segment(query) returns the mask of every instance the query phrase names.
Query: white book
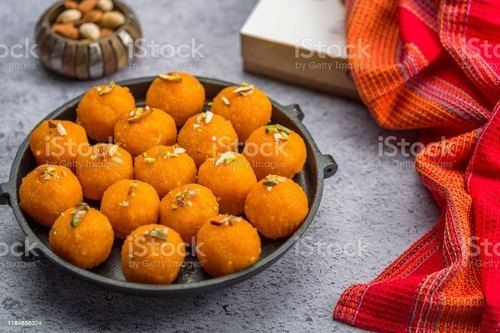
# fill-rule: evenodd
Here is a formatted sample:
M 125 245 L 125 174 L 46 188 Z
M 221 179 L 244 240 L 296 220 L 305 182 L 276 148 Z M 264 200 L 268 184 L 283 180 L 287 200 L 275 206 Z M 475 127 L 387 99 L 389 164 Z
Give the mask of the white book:
M 344 5 L 338 0 L 260 0 L 247 20 L 240 32 L 242 53 L 245 70 L 258 74 L 323 91 L 335 93 L 354 98 L 359 98 L 355 87 L 348 73 L 347 58 L 345 52 L 345 12 Z

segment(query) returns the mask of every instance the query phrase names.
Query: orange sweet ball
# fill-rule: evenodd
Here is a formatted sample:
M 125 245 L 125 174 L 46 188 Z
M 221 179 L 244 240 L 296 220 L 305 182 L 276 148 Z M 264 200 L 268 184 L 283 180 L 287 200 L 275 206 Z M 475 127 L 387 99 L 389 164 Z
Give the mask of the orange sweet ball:
M 136 229 L 128 236 L 123 244 L 122 251 L 122 270 L 127 280 L 131 282 L 151 284 L 170 284 L 175 280 L 182 266 L 186 253 L 185 245 L 179 234 L 172 229 L 162 225 L 154 224 L 149 224 Z
M 160 109 L 168 113 L 174 118 L 175 122 L 178 127 L 182 126 L 188 118 L 202 111 L 205 100 L 205 90 L 201 83 L 193 76 L 187 73 L 174 73 L 163 74 L 159 75 L 153 82 L 147 91 L 146 102 L 148 106 Z
M 248 193 L 257 181 L 254 172 L 245 157 L 232 151 L 228 151 L 220 155 L 217 159 L 211 158 L 202 164 L 199 170 L 198 177 L 198 183 L 211 189 L 218 199 L 221 212 L 226 214 L 239 215 L 243 213 L 245 200 Z
M 124 179 L 120 180 L 109 187 L 104 193 L 101 203 L 101 212 L 108 217 L 112 225 L 116 237 L 123 239 L 139 226 L 157 223 L 159 214 L 159 210 L 160 200 L 154 188 L 150 185 L 141 181 Z
M 222 117 L 211 112 L 207 111 L 198 115 L 196 115 L 188 119 L 182 128 L 179 133 L 178 142 L 188 153 L 194 160 L 198 167 L 207 159 L 211 157 L 215 157 L 228 150 L 237 151 L 238 145 L 238 137 L 230 122 L 226 120 Z
M 82 186 L 84 196 L 89 199 L 100 200 L 105 190 L 110 186 L 119 180 L 124 179 L 132 179 L 134 175 L 133 163 L 132 158 L 128 152 L 117 145 L 100 143 L 90 147 L 89 151 L 79 156 L 77 162 L 76 174 Z
M 222 90 L 213 100 L 211 111 L 222 116 L 231 122 L 240 140 L 244 142 L 254 130 L 267 124 L 271 120 L 272 105 L 269 99 L 265 93 L 251 85 L 244 83 L 240 87 L 234 86 L 228 87 Z
M 89 137 L 97 141 L 105 142 L 109 142 L 112 137 L 115 124 L 120 117 L 135 108 L 135 100 L 128 88 L 117 85 L 111 81 L 108 85 L 104 85 L 93 88 L 84 95 L 77 108 L 77 122 L 81 124 L 85 129 Z
M 219 206 L 215 196 L 209 188 L 196 184 L 188 184 L 176 188 L 169 192 L 162 200 L 160 206 L 160 223 L 172 228 L 178 232 L 184 241 L 192 244 L 198 230 L 210 217 L 218 215 L 219 211 Z
M 110 253 L 113 244 L 114 238 L 112 227 L 107 217 L 96 209 L 90 208 L 86 203 L 82 203 L 74 207 L 69 209 L 62 213 L 51 228 L 49 236 L 49 242 L 52 249 L 55 253 L 63 259 L 83 269 L 90 269 L 100 264 L 106 260 Z
M 128 113 L 120 117 L 114 127 L 114 137 L 115 143 L 119 145 L 130 153 L 134 157 L 157 145 L 171 145 L 175 144 L 177 137 L 177 129 L 173 118 L 168 114 L 158 109 L 147 107 L 139 107 L 132 110 Z
M 82 188 L 76 176 L 72 173 L 70 169 L 64 166 L 44 164 L 39 166 L 23 178 L 19 190 L 19 199 L 21 208 L 31 217 L 39 223 L 45 226 L 50 227 L 62 212 L 69 208 L 74 206 L 83 200 Z
M 168 146 L 158 145 L 148 150 L 135 158 L 135 173 L 136 179 L 143 181 L 152 185 L 155 189 L 160 197 L 162 197 L 175 188 L 181 185 L 191 183 L 196 181 L 196 166 L 192 158 L 186 153 L 184 149 L 177 146 Z
M 88 146 L 88 141 L 85 130 L 82 126 L 70 121 L 60 120 L 48 120 L 41 123 L 30 135 L 30 148 L 38 164 L 46 164 L 44 163 L 63 165 L 74 170 L 75 164 L 78 154 L 81 150 L 85 150 Z
M 270 174 L 280 175 L 285 177 L 292 178 L 301 171 L 305 163 L 307 156 L 306 146 L 303 139 L 293 131 L 281 125 L 269 125 L 257 129 L 251 135 L 245 143 L 245 147 L 243 153 L 252 166 L 258 179 L 261 179 Z
M 212 218 L 200 228 L 197 234 L 197 244 L 196 251 L 197 257 L 206 272 L 214 277 L 226 275 L 242 270 L 254 264 L 259 258 L 261 251 L 261 244 L 259 236 L 256 229 L 243 218 L 229 215 L 220 215 Z
M 245 206 L 245 214 L 249 220 L 263 236 L 273 239 L 290 236 L 297 230 L 304 220 L 308 213 L 308 199 L 302 188 L 290 179 L 284 177 L 272 175 L 268 175 L 265 179 L 262 180 L 251 190 L 246 199 Z

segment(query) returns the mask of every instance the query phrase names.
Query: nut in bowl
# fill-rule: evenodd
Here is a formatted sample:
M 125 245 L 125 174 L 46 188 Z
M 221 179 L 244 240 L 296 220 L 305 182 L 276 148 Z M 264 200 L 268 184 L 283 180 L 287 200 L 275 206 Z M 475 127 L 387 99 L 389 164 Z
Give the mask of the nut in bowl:
M 150 148 L 136 157 L 136 165 L 132 166 L 132 157 L 124 148 L 107 143 L 98 142 L 90 146 L 84 139 L 81 145 L 85 147 L 77 158 L 76 177 L 69 168 L 59 166 L 62 176 L 52 179 L 53 170 L 46 166 L 37 170 L 37 163 L 44 163 L 46 159 L 36 159 L 29 146 L 29 137 L 24 141 L 13 164 L 10 183 L 0 185 L 0 198 L 7 198 L 23 231 L 38 244 L 41 252 L 58 265 L 85 279 L 103 286 L 126 293 L 160 295 L 188 294 L 206 292 L 240 282 L 262 271 L 280 258 L 305 231 L 311 222 L 320 203 L 324 179 L 332 175 L 336 166 L 331 156 L 321 154 L 300 119 L 296 106 L 285 107 L 272 101 L 272 124 L 280 124 L 293 131 L 304 140 L 307 156 L 304 167 L 291 181 L 281 182 L 282 176 L 262 180 L 258 184 L 249 164 L 241 154 L 242 150 L 219 153 L 217 159 L 209 158 L 202 171 L 204 187 L 197 178 L 197 168 L 188 151 L 176 145 Z M 150 77 L 117 83 L 117 85 L 128 88 L 137 103 L 133 108 L 145 107 L 146 92 L 154 79 Z M 76 120 L 76 108 L 83 96 L 65 104 L 45 118 L 56 123 Z M 205 91 L 208 103 L 224 88 L 235 84 L 213 79 L 197 78 Z M 234 180 L 242 171 L 248 174 L 248 194 L 233 191 L 230 185 L 223 192 L 216 184 L 225 184 L 224 176 Z M 49 192 L 58 195 L 56 205 L 42 217 L 33 213 L 44 204 L 44 196 Z M 75 194 L 58 191 L 68 181 L 74 182 Z M 299 198 L 302 205 L 288 215 L 282 213 Z M 273 216 L 273 226 L 266 226 L 266 216 Z M 95 243 L 92 234 L 98 232 L 103 240 Z M 237 197 L 235 208 L 229 204 L 232 196 Z M 141 244 L 148 244 L 147 253 L 142 251 Z M 240 237 L 247 237 L 248 242 L 239 242 Z M 253 195 L 246 206 L 244 198 Z M 22 180 L 27 176 L 25 184 L 20 192 Z M 78 244 L 67 240 L 78 239 Z M 108 95 L 96 96 L 102 100 Z M 23 205 L 23 210 L 19 204 L 19 196 Z M 58 138 L 61 133 L 53 131 Z M 287 196 L 289 189 L 294 192 Z M 69 126 L 65 126 L 69 135 Z
M 118 0 L 68 0 L 63 2 L 58 2 L 48 9 L 39 20 L 35 29 L 35 38 L 39 48 L 39 54 L 42 64 L 48 69 L 68 77 L 82 80 L 93 79 L 109 75 L 124 68 L 134 53 L 135 41 L 142 36 L 141 28 L 136 16 L 130 8 Z

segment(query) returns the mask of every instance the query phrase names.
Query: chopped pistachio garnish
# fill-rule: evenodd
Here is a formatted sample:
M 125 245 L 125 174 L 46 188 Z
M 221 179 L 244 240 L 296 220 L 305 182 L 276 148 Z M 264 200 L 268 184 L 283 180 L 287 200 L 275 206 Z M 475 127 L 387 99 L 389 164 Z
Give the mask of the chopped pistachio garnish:
M 176 201 L 176 205 L 171 205 L 177 207 L 173 210 L 177 209 L 179 207 L 192 206 L 192 202 L 189 201 L 190 198 L 197 195 L 199 192 L 194 189 L 188 188 L 182 192 L 178 192 L 175 197 Z
M 182 77 L 177 73 L 170 73 L 166 74 L 160 74 L 159 76 L 160 78 L 169 82 L 173 82 L 177 83 L 182 82 Z
M 233 223 L 238 222 L 239 222 L 243 219 L 241 217 L 229 216 L 220 216 L 210 220 L 210 223 L 215 226 L 233 226 Z
M 236 161 L 237 157 L 235 156 L 228 158 L 225 160 L 225 162 L 227 165 L 231 164 Z
M 230 105 L 230 102 L 227 97 L 223 96 L 222 95 L 221 99 L 225 105 Z
M 127 196 L 135 196 L 135 191 L 139 186 L 136 182 L 132 182 L 129 187 L 128 191 Z
M 243 96 L 247 96 L 253 93 L 254 87 L 254 85 L 244 82 L 242 82 L 242 83 L 239 87 L 234 90 L 233 89 L 233 93 L 242 95 Z
M 127 196 L 126 200 L 123 201 L 118 203 L 120 206 L 124 207 L 128 207 L 130 204 L 129 198 L 133 196 L 135 196 L 135 190 L 138 188 L 138 184 L 134 182 L 132 182 L 129 187 L 128 189 Z
M 143 107 L 139 107 L 130 111 L 129 114 L 128 123 L 132 124 L 137 123 L 141 121 L 150 114 L 152 113 L 152 109 L 148 106 Z
M 288 135 L 291 133 L 291 130 L 279 124 L 276 124 L 272 125 L 267 125 L 265 128 L 265 132 L 268 133 L 274 133 L 279 132 L 284 133 Z
M 228 151 L 224 153 L 220 155 L 220 156 L 217 160 L 214 165 L 217 167 L 223 164 L 224 162 L 227 166 L 228 165 L 234 162 L 237 158 L 236 154 L 232 151 Z
M 57 123 L 56 127 L 57 131 L 60 136 L 65 136 L 67 135 L 67 131 L 66 130 L 62 124 L 62 123 L 58 122 L 60 123 Z
M 57 125 L 54 121 L 50 120 L 48 120 L 48 125 L 49 129 L 56 129 Z
M 76 228 L 79 224 L 83 218 L 86 213 L 88 212 L 89 208 L 88 204 L 84 203 L 79 203 L 75 208 L 72 214 L 73 216 L 71 220 L 71 227 Z
M 263 185 L 266 186 L 268 191 L 271 191 L 273 187 L 277 185 L 286 181 L 286 178 L 281 176 L 273 175 L 269 175 L 267 176 L 266 176 L 263 182 Z
M 178 154 L 174 152 L 166 151 L 164 155 L 164 159 L 166 159 L 178 157 Z
M 207 124 L 209 124 L 212 120 L 214 116 L 214 113 L 210 111 L 205 111 L 198 115 L 197 119 L 196 117 L 196 123 L 192 125 L 195 129 L 200 127 L 202 123 Z
M 174 204 L 171 205 L 172 210 L 174 210 L 174 211 L 178 209 L 178 206 Z
M 276 179 L 272 178 L 270 178 L 266 177 L 265 181 L 262 183 L 266 186 L 274 186 L 278 184 L 278 181 Z
M 183 148 L 181 147 L 177 147 L 175 148 L 174 149 L 174 153 L 178 155 L 181 154 L 185 153 L 187 151 Z
M 148 235 L 157 239 L 159 239 L 165 241 L 167 240 L 167 234 L 164 230 L 160 229 L 152 229 L 148 231 L 147 235 Z
M 99 144 L 95 147 L 96 151 L 96 152 L 90 156 L 91 161 L 94 161 L 99 158 L 101 160 L 105 160 L 109 157 L 113 162 L 118 163 L 123 163 L 123 160 L 119 157 L 121 156 L 118 150 L 119 146 L 116 144 Z
M 108 147 L 108 155 L 111 157 L 115 156 L 117 154 L 119 146 L 115 144 Z
M 66 136 L 67 134 L 67 132 L 62 123 L 58 122 L 57 123 L 52 120 L 48 120 L 49 134 L 45 138 L 46 141 L 50 141 L 51 137 L 55 135 L 55 133 L 60 136 Z
M 152 157 L 145 157 L 144 159 L 144 163 L 145 162 L 149 164 L 151 164 L 155 163 L 156 159 Z
M 57 169 L 53 166 L 50 165 L 40 172 L 42 179 L 46 180 L 55 179 L 60 179 L 59 175 L 57 173 Z
M 214 116 L 214 115 L 211 111 L 207 111 L 203 114 L 205 114 L 205 124 L 209 124 L 212 120 Z
M 276 124 L 275 126 L 280 132 L 284 132 L 284 133 L 289 135 L 291 132 L 291 130 L 286 127 L 279 124 Z
M 95 87 L 96 90 L 99 96 L 102 96 L 107 94 L 111 92 L 116 86 L 115 82 L 112 81 L 107 85 Z
M 274 133 L 274 137 L 276 141 L 280 141 L 281 140 L 285 141 L 289 139 L 289 136 L 291 132 L 291 130 L 279 124 L 276 124 L 272 125 L 267 125 L 265 128 L 265 134 Z

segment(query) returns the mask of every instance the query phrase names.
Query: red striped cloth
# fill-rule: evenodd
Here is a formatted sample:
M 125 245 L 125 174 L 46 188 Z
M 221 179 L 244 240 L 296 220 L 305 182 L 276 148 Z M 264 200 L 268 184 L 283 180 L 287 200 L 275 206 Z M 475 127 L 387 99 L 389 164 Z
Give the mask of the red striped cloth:
M 500 332 L 500 56 L 500 0 L 358 0 L 348 4 L 347 43 L 351 45 L 349 57 L 352 74 L 361 97 L 381 126 L 391 129 L 418 129 L 423 142 L 431 143 L 416 157 L 416 169 L 422 181 L 432 194 L 441 210 L 436 226 L 414 244 L 371 282 L 351 286 L 342 295 L 334 311 L 335 319 L 363 328 L 383 332 Z M 368 55 L 361 53 L 362 46 L 367 46 Z

